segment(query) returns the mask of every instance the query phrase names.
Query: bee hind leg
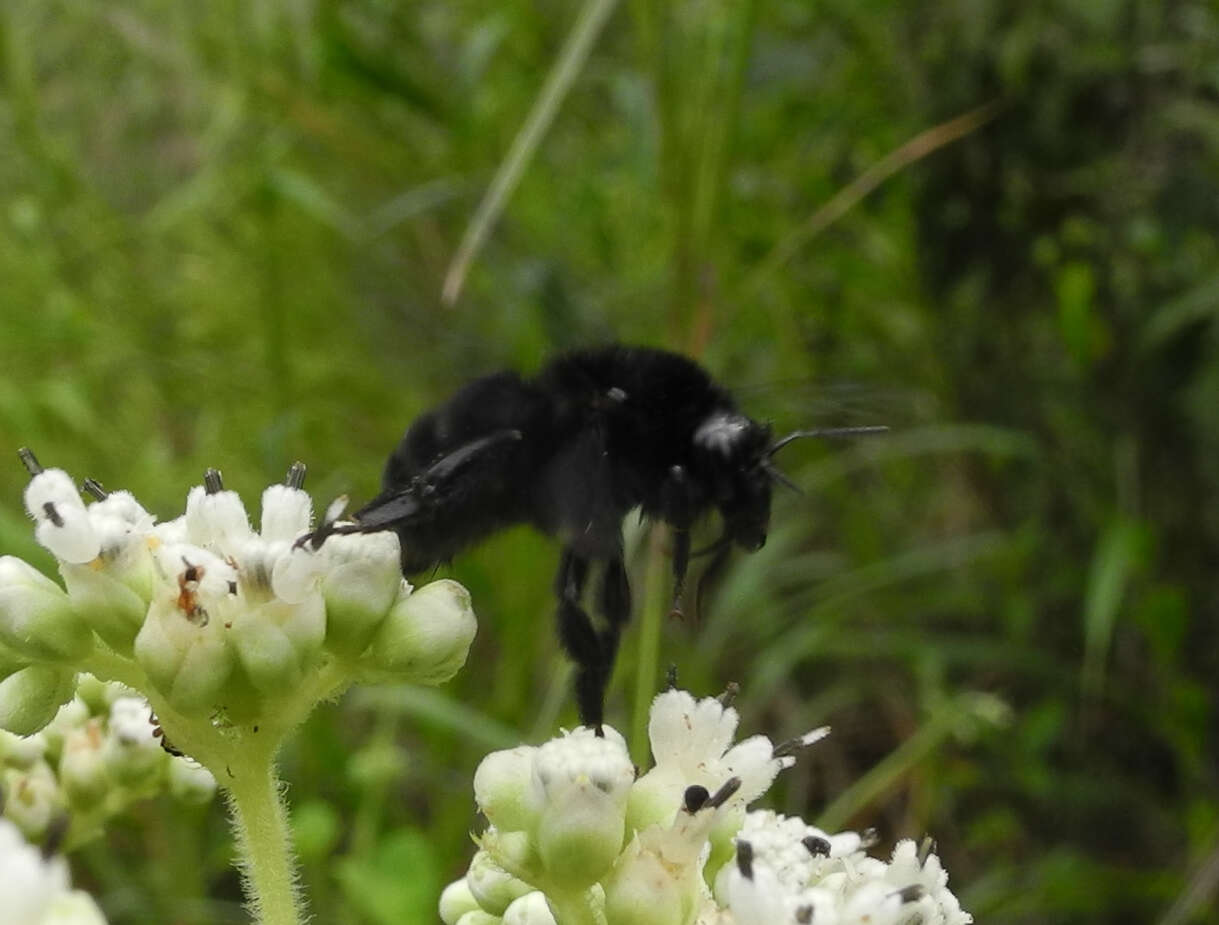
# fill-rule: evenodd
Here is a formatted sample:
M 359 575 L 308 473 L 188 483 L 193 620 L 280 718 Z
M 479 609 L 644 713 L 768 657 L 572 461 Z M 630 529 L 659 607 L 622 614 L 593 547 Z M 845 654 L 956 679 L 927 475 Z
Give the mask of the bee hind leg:
M 599 608 L 606 625 L 599 635 L 600 648 L 597 679 L 597 703 L 603 705 L 606 690 L 613 670 L 622 630 L 629 619 L 631 606 L 630 586 L 624 563 L 619 553 L 617 557 L 607 560 L 600 587 Z
M 580 603 L 587 580 L 589 560 L 566 548 L 562 553 L 555 588 L 558 599 L 558 636 L 563 648 L 576 664 L 575 686 L 578 710 L 583 724 L 594 728 L 600 733 L 603 720 L 604 681 L 601 666 L 603 660 L 601 640 L 588 615 Z
M 661 518 L 673 528 L 673 553 L 672 557 L 673 595 L 670 617 L 683 618 L 683 597 L 691 550 L 690 529 L 697 505 L 694 493 L 695 489 L 684 468 L 678 465 L 673 465 L 661 490 Z

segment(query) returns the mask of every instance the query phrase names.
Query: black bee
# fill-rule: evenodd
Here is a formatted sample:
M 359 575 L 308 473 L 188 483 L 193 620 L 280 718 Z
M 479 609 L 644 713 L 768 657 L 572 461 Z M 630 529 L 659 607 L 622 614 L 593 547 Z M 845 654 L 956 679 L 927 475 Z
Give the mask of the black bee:
M 614 345 L 558 355 L 530 380 L 506 371 L 475 380 L 412 424 L 384 467 L 381 494 L 354 515 L 354 524 L 325 524 L 303 539 L 318 547 L 329 534 L 394 530 L 401 540 L 403 572 L 409 575 L 429 568 L 500 529 L 525 522 L 558 539 L 563 546 L 556 581 L 559 641 L 578 667 L 575 685 L 581 721 L 600 729 L 604 694 L 631 605 L 621 529 L 625 514 L 634 509 L 673 528 L 674 608 L 679 611 L 691 551 L 690 528 L 700 516 L 715 509 L 722 519 L 722 535 L 710 548 L 721 563 L 733 544 L 754 552 L 766 542 L 774 482 L 791 485 L 771 463 L 774 453 L 796 437 L 866 432 L 876 428 L 797 432 L 774 442 L 770 428 L 740 413 L 730 394 L 693 360 L 661 350 Z M 592 564 L 602 565 L 595 599 L 605 625 L 598 631 L 581 604 Z

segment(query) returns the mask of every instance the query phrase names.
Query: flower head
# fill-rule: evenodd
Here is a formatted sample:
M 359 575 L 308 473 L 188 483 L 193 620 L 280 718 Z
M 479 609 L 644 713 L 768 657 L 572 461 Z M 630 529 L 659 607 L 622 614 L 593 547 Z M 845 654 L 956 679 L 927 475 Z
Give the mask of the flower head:
M 746 813 L 745 805 L 759 797 L 802 748 L 827 735 L 822 728 L 776 747 L 762 735 L 733 744 L 739 717 L 724 701 L 671 690 L 654 699 L 649 728 L 656 765 L 636 779 L 620 735 L 606 726 L 604 738 L 580 728 L 536 747 L 523 746 L 490 754 L 479 767 L 474 782 L 476 801 L 493 826 L 479 839 L 480 849 L 466 877 L 447 888 L 440 904 L 445 925 L 492 922 L 606 921 L 617 925 L 871 925 L 965 925 L 973 919 L 961 911 L 935 855 L 902 841 L 888 863 L 865 855 L 865 841 L 857 832 L 827 833 L 798 819 L 761 810 Z
M 741 810 L 766 792 L 780 771 L 795 763 L 795 750 L 811 744 L 828 734 L 828 728 L 818 729 L 778 748 L 764 735 L 755 735 L 733 745 L 733 740 L 739 720 L 738 712 L 719 698 L 708 697 L 697 700 L 686 691 L 670 689 L 655 696 L 650 714 L 649 735 L 656 764 L 640 781 L 632 794 L 631 821 L 637 827 L 666 820 L 674 811 L 687 787 L 697 785 L 712 791 L 731 778 L 739 779 L 740 785 L 729 804 Z
M 184 515 L 159 524 L 128 491 L 107 492 L 94 482 L 86 482 L 87 504 L 65 471 L 42 468 L 27 450 L 22 453 L 32 476 L 25 498 L 39 542 L 56 556 L 67 592 L 19 559 L 0 557 L 0 727 L 28 734 L 44 726 L 73 691 L 76 667 L 88 658 L 98 637 L 111 653 L 136 663 L 152 694 L 182 713 L 254 725 L 256 716 L 281 713 L 283 703 L 297 701 L 302 684 L 326 669 L 334 670 L 336 684 L 315 694 L 319 699 L 355 677 L 435 683 L 446 680 L 463 664 L 476 626 L 467 593 L 453 581 L 435 582 L 416 591 L 400 576 L 398 538 L 392 531 L 334 537 L 320 549 L 296 541 L 309 530 L 314 505 L 303 489 L 304 466 L 295 463 L 284 482 L 263 491 L 259 530 L 255 530 L 238 493 L 225 488 L 219 472 L 213 469 L 188 493 Z

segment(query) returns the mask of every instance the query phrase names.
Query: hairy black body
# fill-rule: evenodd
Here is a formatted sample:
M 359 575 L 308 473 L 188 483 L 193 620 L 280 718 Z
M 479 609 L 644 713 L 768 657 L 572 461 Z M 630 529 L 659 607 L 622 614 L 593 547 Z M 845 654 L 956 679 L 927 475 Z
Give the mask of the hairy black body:
M 325 524 L 309 537 L 318 546 L 330 533 L 393 530 L 400 536 L 404 574 L 424 571 L 502 528 L 524 522 L 556 538 L 563 546 L 555 585 L 560 643 L 577 664 L 576 693 L 582 722 L 601 727 L 604 693 L 631 605 L 621 530 L 624 515 L 638 506 L 646 517 L 667 523 L 674 530 L 674 602 L 679 606 L 690 555 L 690 528 L 699 517 L 715 509 L 723 520 L 723 533 L 714 547 L 720 562 L 734 543 L 752 552 L 764 544 L 769 522 L 772 482 L 783 479 L 770 463 L 771 455 L 792 438 L 821 432 L 802 432 L 772 444 L 770 429 L 740 414 L 730 394 L 693 360 L 665 351 L 616 345 L 561 354 L 530 379 L 507 371 L 475 380 L 412 424 L 384 467 L 382 493 L 355 515 L 355 524 Z M 583 604 L 592 565 L 601 564 L 595 602 L 604 624 L 596 629 Z

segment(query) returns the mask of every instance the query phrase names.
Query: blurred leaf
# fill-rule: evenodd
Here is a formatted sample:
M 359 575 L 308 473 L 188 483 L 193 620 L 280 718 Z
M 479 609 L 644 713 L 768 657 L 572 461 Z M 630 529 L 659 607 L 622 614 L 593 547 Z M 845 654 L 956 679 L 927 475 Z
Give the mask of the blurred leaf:
M 348 904 L 374 925 L 399 925 L 403 923 L 433 921 L 436 915 L 436 904 L 441 885 L 438 861 L 427 835 L 419 829 L 403 828 L 388 834 L 377 846 L 372 858 L 344 858 L 338 865 L 337 875 Z
M 1219 314 L 1219 274 L 1207 279 L 1181 296 L 1154 310 L 1142 330 L 1141 345 L 1145 348 L 1154 348 L 1171 339 L 1190 325 L 1209 319 Z
M 1100 538 L 1089 572 L 1083 610 L 1084 634 L 1084 653 L 1081 670 L 1081 683 L 1085 695 L 1096 697 L 1104 687 L 1108 657 L 1118 613 L 1130 578 L 1140 564 L 1145 534 L 1140 524 L 1120 518 L 1108 526 Z
M 334 807 L 328 803 L 320 800 L 312 800 L 293 807 L 291 814 L 291 824 L 296 846 L 303 863 L 317 863 L 326 859 L 334 850 L 341 834 L 341 822 Z

